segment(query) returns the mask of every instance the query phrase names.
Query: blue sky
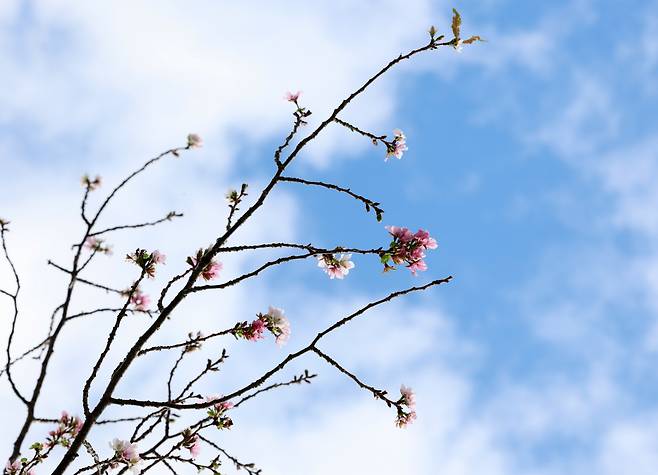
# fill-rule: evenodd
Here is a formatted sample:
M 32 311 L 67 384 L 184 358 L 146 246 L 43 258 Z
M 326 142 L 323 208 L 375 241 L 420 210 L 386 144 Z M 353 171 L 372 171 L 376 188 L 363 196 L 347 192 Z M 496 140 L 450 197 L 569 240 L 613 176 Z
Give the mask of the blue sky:
M 321 373 L 313 387 L 268 396 L 241 415 L 225 444 L 271 473 L 619 474 L 653 474 L 658 463 L 658 381 L 654 364 L 658 349 L 658 217 L 658 143 L 654 136 L 658 122 L 658 3 L 651 1 L 459 1 L 319 2 L 313 8 L 298 2 L 231 6 L 198 1 L 184 7 L 173 2 L 89 4 L 73 1 L 9 2 L 0 7 L 0 66 L 6 83 L 0 94 L 0 215 L 11 220 L 28 288 L 44 297 L 24 304 L 31 313 L 24 325 L 37 324 L 62 285 L 44 263 L 46 257 L 67 258 L 67 244 L 75 238 L 79 174 L 99 172 L 109 183 L 161 149 L 177 144 L 189 131 L 199 131 L 206 143 L 202 150 L 177 162 L 169 161 L 128 193 L 107 218 L 134 221 L 174 209 L 186 212 L 185 223 L 114 240 L 117 257 L 136 243 L 157 246 L 170 256 L 168 270 L 175 273 L 175 259 L 208 242 L 222 224 L 224 191 L 246 180 L 255 192 L 271 172 L 271 153 L 287 130 L 291 109 L 282 99 L 283 91 L 300 89 L 316 121 L 388 59 L 425 41 L 424 31 L 431 23 L 446 33 L 452 5 L 462 12 L 465 34 L 480 34 L 489 40 L 462 51 L 442 50 L 396 69 L 342 117 L 377 134 L 403 128 L 410 148 L 402 160 L 383 161 L 384 152 L 335 125 L 293 165 L 297 176 L 339 183 L 382 203 L 385 214 L 381 224 L 352 200 L 321 190 L 305 190 L 286 183 L 240 239 L 256 242 L 283 239 L 322 244 L 386 245 L 383 223 L 430 229 L 440 246 L 428 256 L 429 272 L 415 278 L 402 270 L 382 276 L 377 261 L 358 257 L 354 271 L 342 282 L 329 281 L 312 263 L 295 263 L 220 299 L 204 296 L 187 308 L 199 321 L 172 322 L 161 338 L 169 342 L 193 328 L 245 319 L 270 303 L 284 307 L 293 324 L 292 349 L 332 319 L 392 290 L 450 274 L 456 279 L 448 285 L 378 311 L 332 338 L 325 347 L 373 385 L 395 391 L 401 381 L 418 389 L 419 423 L 401 433 L 392 427 L 392 414 L 320 362 L 309 359 L 299 364 Z M 227 342 L 234 356 L 223 380 L 208 383 L 208 392 L 219 392 L 281 357 L 281 352 L 264 346 L 255 349 Z M 85 362 L 64 342 L 64 364 L 54 370 L 53 387 L 67 389 L 61 399 L 44 401 L 44 410 L 76 409 L 78 398 L 67 381 L 57 377 L 73 367 L 85 374 Z M 128 383 L 133 390 L 149 395 L 158 379 L 151 366 L 137 368 Z M 130 279 L 124 264 L 116 257 L 105 272 L 102 262 L 90 270 L 120 282 Z M 251 268 L 263 256 L 227 260 L 227 273 Z M 72 346 L 86 330 L 80 326 L 68 337 Z M 83 293 L 80 305 L 96 302 L 94 293 Z M 267 37 L 266 45 L 254 39 L 254 31 Z M 43 290 L 44 277 L 54 284 Z

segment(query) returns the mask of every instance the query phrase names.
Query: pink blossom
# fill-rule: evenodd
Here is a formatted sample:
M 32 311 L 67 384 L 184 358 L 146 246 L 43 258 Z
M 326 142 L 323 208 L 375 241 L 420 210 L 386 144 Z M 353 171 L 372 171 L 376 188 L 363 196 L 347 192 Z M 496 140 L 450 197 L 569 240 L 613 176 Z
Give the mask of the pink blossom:
M 406 144 L 406 137 L 403 132 L 399 129 L 395 129 L 393 132 L 394 136 L 393 140 L 387 148 L 387 153 L 385 159 L 386 162 L 392 155 L 398 159 L 401 159 L 404 153 L 408 148 Z
M 12 462 L 8 461 L 5 468 L 5 473 L 8 475 L 13 475 L 19 473 L 22 467 L 21 461 L 17 459 Z
M 289 320 L 284 315 L 284 310 L 270 306 L 267 315 L 270 324 L 269 328 L 276 337 L 276 342 L 278 346 L 283 346 L 288 341 L 291 332 Z
M 213 260 L 202 270 L 201 274 L 202 278 L 207 281 L 218 277 L 219 273 L 223 268 L 223 264 L 218 261 Z M 190 258 L 192 265 L 196 266 L 198 261 L 197 258 Z
M 202 146 L 203 142 L 202 138 L 198 135 L 194 133 L 190 133 L 187 137 L 187 147 L 190 148 L 198 148 Z
M 284 97 L 287 101 L 295 103 L 297 102 L 302 93 L 301 91 L 298 91 L 294 93 L 287 91 Z
M 150 303 L 150 297 L 146 294 L 142 293 L 139 289 L 136 289 L 130 299 L 130 303 L 134 305 L 135 309 L 140 310 L 147 310 Z
M 187 448 L 190 452 L 191 457 L 194 459 L 199 455 L 201 448 L 201 444 L 199 438 L 197 434 L 194 434 L 191 439 Z
M 223 412 L 232 408 L 233 408 L 234 404 L 230 401 L 222 401 L 224 402 L 219 402 L 213 406 L 217 411 L 222 412 Z M 223 396 L 216 395 L 206 396 L 206 401 L 209 402 L 215 401 L 221 399 Z
M 388 263 L 391 261 L 396 265 L 405 263 L 414 276 L 418 272 L 427 270 L 427 265 L 424 260 L 425 256 L 425 251 L 429 249 L 434 249 L 438 247 L 436 240 L 430 236 L 430 233 L 420 228 L 415 234 L 410 232 L 408 228 L 393 226 L 387 226 L 386 228 L 393 238 L 388 250 L 380 255 L 385 271 L 395 268 Z
M 85 240 L 84 247 L 89 250 L 106 254 L 111 256 L 112 252 L 111 246 L 105 244 L 103 239 L 98 238 L 91 236 Z
M 385 227 L 393 237 L 398 239 L 403 242 L 408 242 L 413 238 L 413 234 L 409 230 L 409 229 L 404 227 L 390 226 Z
M 331 279 L 337 278 L 338 279 L 343 279 L 355 265 L 351 260 L 351 254 L 342 254 L 338 259 L 331 254 L 325 254 L 318 257 L 318 266 L 324 269 L 324 270 Z
M 255 320 L 251 323 L 247 336 L 246 334 L 246 339 L 250 341 L 256 341 L 263 338 L 263 333 L 266 327 L 266 323 L 259 318 Z
M 125 463 L 134 470 L 138 470 L 138 465 L 141 461 L 136 444 L 132 444 L 129 442 L 116 438 L 110 443 L 110 447 L 114 450 L 115 454 L 119 461 Z
M 400 392 L 402 396 L 403 404 L 404 404 L 411 409 L 415 409 L 415 394 L 413 390 L 409 387 L 407 387 L 403 384 L 400 389 Z
M 400 428 L 406 428 L 407 426 L 415 421 L 417 417 L 416 412 L 412 410 L 413 411 L 407 412 L 399 412 L 396 421 L 396 426 Z
M 60 429 L 63 425 L 64 428 L 69 430 L 73 436 L 77 435 L 81 428 L 82 428 L 83 424 L 82 420 L 77 416 L 70 416 L 66 410 L 62 411 L 59 421 Z
M 430 236 L 429 232 L 422 229 L 420 229 L 413 235 L 425 248 L 430 249 L 437 249 L 438 245 L 435 239 Z
M 165 264 L 166 262 L 166 255 L 162 253 L 158 250 L 154 250 L 151 256 L 152 260 L 153 263 L 158 264 Z
M 420 259 L 415 261 L 408 265 L 408 269 L 412 272 L 415 276 L 417 272 L 423 272 L 427 270 L 428 269 L 427 265 L 424 260 Z
M 223 266 L 221 262 L 211 261 L 211 263 L 204 269 L 202 273 L 202 277 L 206 280 L 211 280 L 217 277 L 220 271 L 222 270 Z

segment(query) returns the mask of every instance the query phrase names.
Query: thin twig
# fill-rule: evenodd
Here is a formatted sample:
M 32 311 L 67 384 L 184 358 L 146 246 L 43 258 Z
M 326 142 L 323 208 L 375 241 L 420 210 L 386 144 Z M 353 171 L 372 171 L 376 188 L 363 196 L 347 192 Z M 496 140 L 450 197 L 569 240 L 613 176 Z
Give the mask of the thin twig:
M 138 224 L 128 225 L 124 225 L 116 226 L 104 229 L 100 231 L 94 232 L 89 234 L 90 237 L 98 236 L 110 232 L 119 230 L 134 229 L 153 226 L 162 223 L 166 221 L 170 221 L 174 218 L 179 217 L 183 217 L 183 214 L 173 211 L 168 213 L 165 217 L 151 222 L 147 222 Z
M 371 207 L 375 212 L 376 218 L 378 222 L 382 220 L 383 210 L 380 206 L 379 208 L 380 203 L 376 202 L 356 193 L 352 192 L 349 188 L 345 188 L 334 184 L 318 181 L 307 180 L 295 177 L 282 176 L 279 181 L 298 183 L 306 185 L 323 187 L 332 190 L 347 194 L 359 201 L 365 204 L 366 210 L 368 213 Z

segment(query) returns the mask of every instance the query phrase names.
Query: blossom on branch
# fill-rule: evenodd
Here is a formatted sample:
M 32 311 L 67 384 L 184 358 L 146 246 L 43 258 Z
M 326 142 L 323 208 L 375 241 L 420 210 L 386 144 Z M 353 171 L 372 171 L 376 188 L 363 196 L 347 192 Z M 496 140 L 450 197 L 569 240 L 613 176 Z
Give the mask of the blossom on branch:
M 381 262 L 384 264 L 384 272 L 395 269 L 395 265 L 405 264 L 415 276 L 418 271 L 423 271 L 427 270 L 427 266 L 424 260 L 425 256 L 425 250 L 437 248 L 437 243 L 435 239 L 430 236 L 429 232 L 419 229 L 416 233 L 412 233 L 407 227 L 387 226 L 386 228 L 393 238 L 388 250 L 380 255 Z M 388 263 L 392 261 L 393 265 Z
M 193 432 L 190 428 L 183 431 L 183 439 L 182 446 L 189 450 L 191 458 L 194 459 L 199 455 L 201 447 L 200 439 L 197 433 Z
M 400 392 L 402 396 L 403 403 L 411 409 L 415 409 L 415 392 L 409 387 L 404 386 L 406 385 L 401 385 Z
M 156 265 L 165 263 L 166 257 L 164 254 L 157 250 L 150 253 L 143 249 L 137 249 L 134 253 L 126 255 L 126 260 L 133 262 L 141 268 L 142 268 L 149 278 L 155 278 Z
M 116 468 L 119 463 L 124 464 L 134 472 L 132 473 L 139 473 L 142 471 L 139 467 L 141 463 L 141 459 L 137 451 L 137 445 L 126 441 L 116 438 L 110 443 L 110 447 L 114 450 L 114 461 L 111 468 Z
M 322 268 L 331 279 L 337 278 L 338 279 L 343 279 L 355 265 L 351 260 L 351 254 L 343 254 L 337 258 L 330 254 L 324 254 L 318 257 L 318 266 Z
M 415 410 L 415 395 L 413 390 L 402 384 L 400 389 L 401 397 L 397 403 L 397 407 L 396 426 L 400 428 L 405 428 L 414 421 L 416 420 L 417 416 Z M 404 410 L 403 406 L 407 406 L 408 410 Z
M 141 310 L 143 311 L 147 310 L 150 303 L 150 297 L 146 294 L 142 293 L 138 287 L 133 293 L 130 299 L 130 303 L 133 305 L 136 310 Z
M 399 129 L 395 129 L 393 132 L 394 136 L 394 140 L 389 143 L 387 141 L 387 153 L 385 159 L 386 162 L 391 156 L 393 156 L 398 159 L 401 159 L 404 153 L 408 148 L 406 144 L 406 137 L 403 132 Z
M 91 236 L 85 240 L 84 247 L 90 251 L 102 253 L 108 255 L 112 255 L 112 247 L 106 243 L 103 239 Z
M 287 91 L 284 97 L 288 102 L 298 103 L 297 102 L 302 93 L 301 91 L 298 91 L 294 93 Z
M 263 333 L 266 327 L 265 323 L 262 319 L 258 318 L 251 323 L 247 329 L 244 337 L 249 341 L 256 341 L 264 338 Z
M 187 137 L 187 148 L 198 148 L 202 147 L 203 143 L 202 139 L 199 135 L 194 133 L 190 133 Z
M 402 411 L 404 410 L 399 410 L 396 419 L 395 423 L 397 427 L 402 428 L 406 428 L 410 424 L 414 422 L 417 418 L 416 412 L 412 410 L 408 412 Z
M 165 264 L 166 262 L 166 255 L 162 253 L 158 250 L 154 250 L 152 254 L 152 260 L 154 264 Z
M 284 315 L 284 310 L 270 306 L 267 314 L 263 316 L 267 324 L 267 328 L 275 335 L 277 346 L 283 346 L 288 341 L 291 332 L 290 328 L 290 324 L 288 320 Z
M 203 279 L 207 281 L 211 280 L 219 276 L 219 272 L 223 269 L 223 264 L 220 262 L 213 259 L 203 268 L 200 274 Z M 196 257 L 189 256 L 186 262 L 194 268 L 198 265 L 198 263 L 202 258 L 204 254 L 204 251 L 200 249 L 197 253 Z
M 304 120 L 311 115 L 311 111 L 306 108 L 301 106 L 298 101 L 302 93 L 303 92 L 299 91 L 293 93 L 289 91 L 283 96 L 287 101 L 292 103 L 296 105 L 296 110 L 293 114 L 296 119 L 296 123 L 295 130 L 298 125 L 306 125 L 308 121 Z M 280 149 L 279 151 L 276 153 L 280 153 Z M 278 161 L 278 154 L 277 159 Z
M 58 425 L 56 429 L 49 431 L 49 435 L 46 441 L 46 447 L 53 447 L 57 445 L 60 445 L 67 448 L 83 426 L 82 419 L 76 416 L 70 416 L 66 411 L 62 411 L 60 418 L 58 421 Z
M 229 429 L 232 427 L 233 423 L 232 419 L 226 415 L 226 412 L 234 406 L 232 402 L 228 401 L 218 402 L 206 410 L 208 415 L 212 419 L 217 429 Z M 206 398 L 206 402 L 210 402 L 221 399 L 221 396 L 212 395 Z
M 17 459 L 12 462 L 8 461 L 5 467 L 4 474 L 7 475 L 15 475 L 19 473 L 21 471 L 22 467 L 21 461 Z
M 282 347 L 288 340 L 291 332 L 289 320 L 284 316 L 284 310 L 271 306 L 266 314 L 259 313 L 256 319 L 250 323 L 244 322 L 237 323 L 231 331 L 232 335 L 237 338 L 243 338 L 249 341 L 256 341 L 264 338 L 263 331 L 268 330 L 275 336 L 277 345 Z

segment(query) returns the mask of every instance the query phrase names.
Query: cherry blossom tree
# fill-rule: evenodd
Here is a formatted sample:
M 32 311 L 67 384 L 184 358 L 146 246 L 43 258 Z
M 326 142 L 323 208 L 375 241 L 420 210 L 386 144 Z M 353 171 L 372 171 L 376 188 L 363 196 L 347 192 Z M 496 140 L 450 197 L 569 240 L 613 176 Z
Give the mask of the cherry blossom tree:
M 272 305 L 258 313 L 252 321 L 241 321 L 219 331 L 199 331 L 168 345 L 154 345 L 149 343 L 168 318 L 176 318 L 180 302 L 196 294 L 228 288 L 257 277 L 269 269 L 297 260 L 310 260 L 331 279 L 346 279 L 356 268 L 356 256 L 379 258 L 384 272 L 406 267 L 414 275 L 427 271 L 426 252 L 437 248 L 437 241 L 423 228 L 414 232 L 404 226 L 386 226 L 376 241 L 388 240 L 388 245 L 362 249 L 343 245 L 325 248 L 308 244 L 274 242 L 246 245 L 230 242 L 235 232 L 251 219 L 279 183 L 288 182 L 311 188 L 324 188 L 356 200 L 381 223 L 384 211 L 379 203 L 337 184 L 288 175 L 289 165 L 333 122 L 384 147 L 383 160 L 403 159 L 407 146 L 405 134 L 396 128 L 390 137 L 365 131 L 341 118 L 341 113 L 371 85 L 398 64 L 420 54 L 447 47 L 461 52 L 462 46 L 483 40 L 477 36 L 461 38 L 461 16 L 453 9 L 452 37 L 447 39 L 431 26 L 427 43 L 393 59 L 346 98 L 312 131 L 304 133 L 311 111 L 303 101 L 303 92 L 289 92 L 283 97 L 294 107 L 292 129 L 274 153 L 272 177 L 251 204 L 242 211 L 249 189 L 247 184 L 227 193 L 228 213 L 224 231 L 209 247 L 194 246 L 185 262 L 168 262 L 163 251 L 137 248 L 125 256 L 126 263 L 134 267 L 134 279 L 124 288 L 114 288 L 86 275 L 87 266 L 99 255 L 112 255 L 111 234 L 116 231 L 150 227 L 183 217 L 174 211 L 155 221 L 98 229 L 99 219 L 127 184 L 165 159 L 178 158 L 204 145 L 201 136 L 189 133 L 186 143 L 157 155 L 117 184 L 94 211 L 89 209 L 88 198 L 103 188 L 101 176 L 84 176 L 80 216 L 83 224 L 80 239 L 74 244 L 72 262 L 66 266 L 49 261 L 49 265 L 66 274 L 69 281 L 62 303 L 53 310 L 47 336 L 20 355 L 14 355 L 13 348 L 22 296 L 19 272 L 11 258 L 10 221 L 0 220 L 0 240 L 6 262 L 16 286 L 0 290 L 1 297 L 9 299 L 13 309 L 5 351 L 6 362 L 2 371 L 10 389 L 25 407 L 24 423 L 15 429 L 17 434 L 4 474 L 35 474 L 46 457 L 57 459 L 53 475 L 73 471 L 72 463 L 87 452 L 88 458 L 74 473 L 106 473 L 110 471 L 144 473 L 161 466 L 176 474 L 185 466 L 218 474 L 223 462 L 254 475 L 262 472 L 252 464 L 241 462 L 212 440 L 212 433 L 233 428 L 232 414 L 246 402 L 268 391 L 309 382 L 316 376 L 307 370 L 291 379 L 274 381 L 281 371 L 293 361 L 312 353 L 393 410 L 394 425 L 404 428 L 416 419 L 414 390 L 402 384 L 398 395 L 372 387 L 321 349 L 322 338 L 374 308 L 411 293 L 420 292 L 450 281 L 449 275 L 382 296 L 332 323 L 298 350 L 290 353 L 260 376 L 223 395 L 200 395 L 194 385 L 227 362 L 226 349 L 194 374 L 184 375 L 187 382 L 175 391 L 172 382 L 182 360 L 195 351 L 229 337 L 256 344 L 270 338 L 283 347 L 291 336 L 291 324 L 284 310 Z M 110 333 L 95 335 L 101 349 L 82 388 L 78 388 L 82 402 L 82 415 L 72 415 L 64 410 L 59 417 L 44 417 L 35 411 L 59 340 L 71 320 L 99 313 L 114 314 Z M 172 352 L 178 355 L 173 366 L 161 374 L 167 385 L 167 399 L 140 399 L 116 393 L 117 387 L 135 361 L 157 352 Z M 150 315 L 146 329 L 135 339 L 105 382 L 98 375 L 117 339 L 119 329 L 130 314 Z M 276 250 L 285 254 L 239 276 L 225 277 L 221 258 L 228 253 L 244 253 L 265 249 Z M 74 289 L 82 285 L 116 295 L 117 306 L 72 313 Z M 40 365 L 31 388 L 19 387 L 13 376 L 25 358 L 37 355 Z M 141 289 L 144 281 L 156 278 L 164 264 L 177 268 L 179 272 L 164 285 L 159 295 L 151 297 Z M 121 422 L 133 423 L 132 433 L 117 433 L 113 440 L 97 440 L 92 430 L 100 424 L 115 424 Z M 141 410 L 140 416 L 108 419 L 103 416 L 109 407 Z M 52 426 L 43 440 L 27 441 L 29 430 L 38 422 Z M 181 411 L 193 414 L 196 421 L 176 430 L 172 423 Z M 92 387 L 99 388 L 100 397 L 93 401 L 90 395 Z M 202 448 L 210 449 L 211 456 L 202 456 Z

